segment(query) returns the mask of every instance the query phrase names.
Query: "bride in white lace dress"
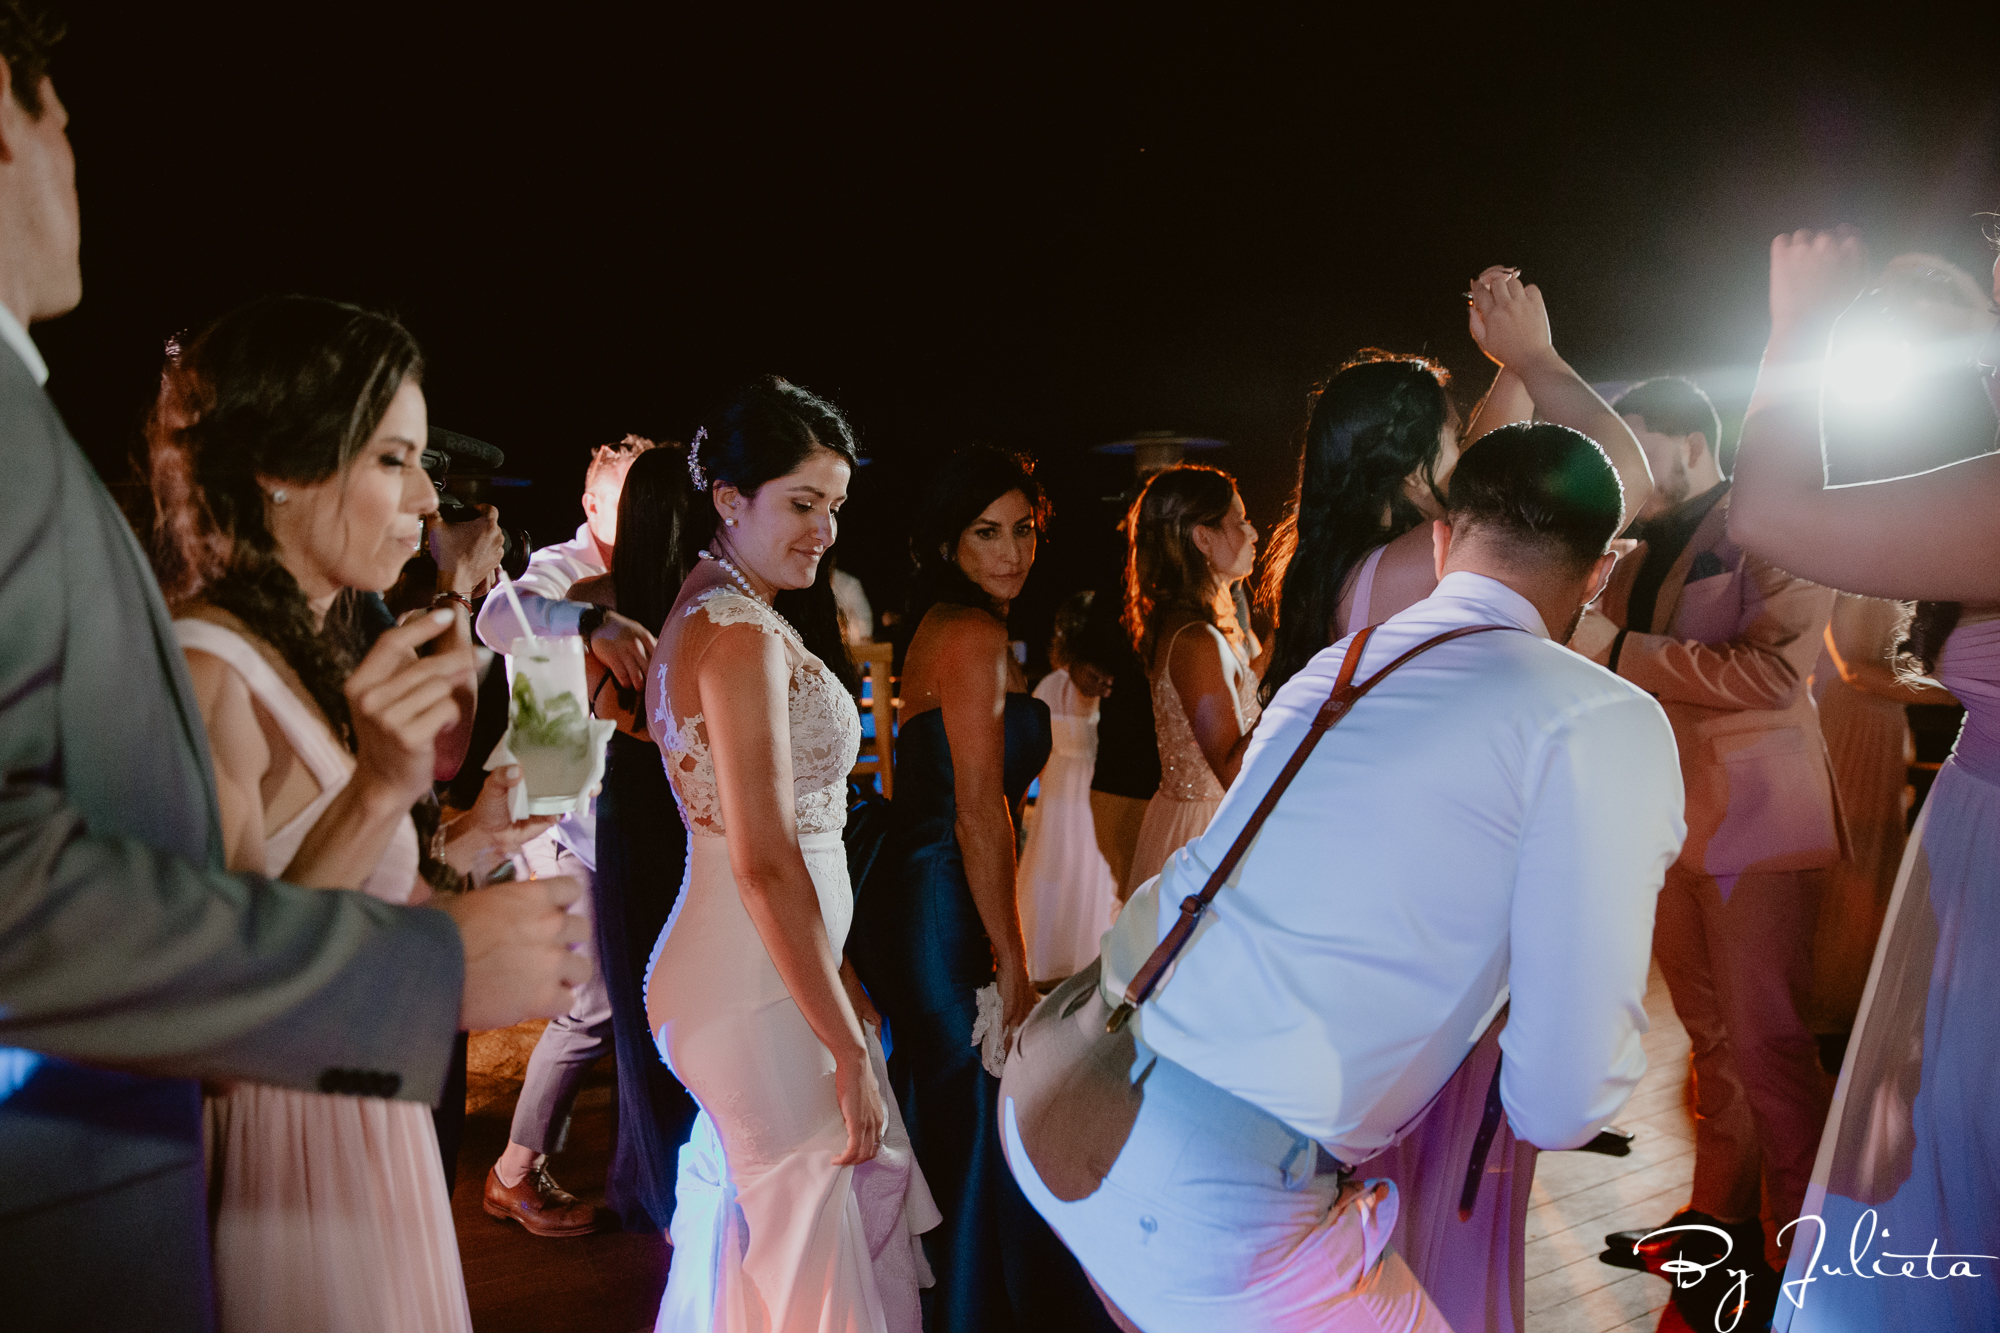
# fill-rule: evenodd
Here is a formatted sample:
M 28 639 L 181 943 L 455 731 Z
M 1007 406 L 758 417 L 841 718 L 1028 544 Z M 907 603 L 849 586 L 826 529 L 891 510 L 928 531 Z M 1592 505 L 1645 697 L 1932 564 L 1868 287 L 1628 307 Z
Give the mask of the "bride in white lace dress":
M 656 1327 L 676 1333 L 919 1333 L 918 1288 L 929 1280 L 916 1237 L 939 1221 L 886 1081 L 876 1013 L 840 955 L 854 908 L 841 833 L 861 728 L 851 695 L 770 600 L 783 589 L 810 589 L 829 598 L 824 625 L 834 627 L 829 588 L 814 582 L 851 474 L 854 446 L 846 424 L 830 405 L 780 380 L 749 386 L 698 435 L 688 454 L 692 489 L 683 530 L 710 534 L 659 637 L 648 671 L 647 714 L 690 835 L 686 879 L 648 971 L 647 1016 L 663 1056 L 703 1108 L 680 1162 L 670 1276 Z

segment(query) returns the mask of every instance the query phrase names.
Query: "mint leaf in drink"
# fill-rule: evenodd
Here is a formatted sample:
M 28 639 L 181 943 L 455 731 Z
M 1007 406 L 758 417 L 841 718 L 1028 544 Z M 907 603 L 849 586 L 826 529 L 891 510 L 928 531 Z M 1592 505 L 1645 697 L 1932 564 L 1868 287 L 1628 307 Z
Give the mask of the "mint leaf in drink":
M 525 746 L 543 749 L 572 751 L 575 757 L 582 758 L 587 754 L 589 746 L 588 720 L 574 694 L 566 690 L 544 703 L 538 699 L 528 674 L 524 671 L 516 676 L 512 691 L 513 749 Z

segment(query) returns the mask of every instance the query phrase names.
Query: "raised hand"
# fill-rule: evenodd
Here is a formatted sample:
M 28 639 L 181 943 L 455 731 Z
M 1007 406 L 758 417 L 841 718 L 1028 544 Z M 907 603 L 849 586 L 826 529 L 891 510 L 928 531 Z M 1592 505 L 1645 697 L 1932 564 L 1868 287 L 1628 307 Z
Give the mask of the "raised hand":
M 458 620 L 454 611 L 440 609 L 384 632 L 344 685 L 356 741 L 356 784 L 405 809 L 428 792 L 436 764 L 435 741 L 440 731 L 458 719 L 461 708 L 452 693 L 477 673 L 475 659 L 465 634 L 452 634 L 430 657 L 418 657 L 418 648 L 447 634 Z
M 505 550 L 505 536 L 500 526 L 496 509 L 490 505 L 478 505 L 479 517 L 462 523 L 446 523 L 433 515 L 427 526 L 429 551 L 438 568 L 437 586 L 438 592 L 452 592 L 469 598 L 477 596 L 486 589 L 500 568 Z
M 1547 313 L 1538 286 L 1521 284 L 1517 271 L 1488 270 L 1491 280 L 1476 281 L 1470 291 L 1469 330 L 1482 349 L 1497 365 L 1518 371 L 1537 359 L 1554 355 Z
M 1868 257 L 1865 244 L 1851 227 L 1828 232 L 1799 231 L 1775 237 L 1771 246 L 1771 311 L 1775 333 L 1805 324 L 1831 320 L 1852 303 L 1861 290 L 1867 273 Z

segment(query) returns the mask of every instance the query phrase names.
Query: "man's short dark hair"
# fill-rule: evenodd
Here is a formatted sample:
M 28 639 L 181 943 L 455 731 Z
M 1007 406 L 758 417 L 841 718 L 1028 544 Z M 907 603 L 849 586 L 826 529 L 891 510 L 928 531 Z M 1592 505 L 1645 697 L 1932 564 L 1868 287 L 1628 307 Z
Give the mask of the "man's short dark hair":
M 8 65 L 15 100 L 33 117 L 40 118 L 44 109 L 40 88 L 48 75 L 51 52 L 63 35 L 63 26 L 49 15 L 43 7 L 24 0 L 0 0 L 0 57 Z
M 1588 437 L 1570 428 L 1547 423 L 1519 423 L 1491 431 L 1466 450 L 1450 477 L 1446 516 L 1457 532 L 1475 532 L 1481 541 L 1499 541 L 1529 559 L 1558 559 L 1580 573 L 1605 552 L 1622 519 L 1623 487 L 1604 450 Z
M 1704 434 L 1711 457 L 1719 457 L 1721 425 L 1718 412 L 1707 394 L 1691 381 L 1681 377 L 1666 376 L 1646 380 L 1630 388 L 1612 404 L 1612 410 L 1622 416 L 1635 415 L 1640 417 L 1649 431 L 1671 436 L 1684 436 L 1697 432 Z

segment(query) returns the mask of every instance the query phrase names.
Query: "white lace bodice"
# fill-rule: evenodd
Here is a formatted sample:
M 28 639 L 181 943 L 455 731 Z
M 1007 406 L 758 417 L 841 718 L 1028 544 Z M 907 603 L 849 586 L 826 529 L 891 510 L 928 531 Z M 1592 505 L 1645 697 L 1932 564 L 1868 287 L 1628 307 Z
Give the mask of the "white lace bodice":
M 856 704 L 825 664 L 808 652 L 793 626 L 768 605 L 733 589 L 720 587 L 705 591 L 685 608 L 683 615 L 704 614 L 713 626 L 749 624 L 784 641 L 792 664 L 788 693 L 788 714 L 796 823 L 800 834 L 831 832 L 843 829 L 846 813 L 845 781 L 858 755 L 861 731 Z M 659 663 L 648 685 L 649 731 L 663 755 L 666 770 L 688 828 L 719 836 L 724 833 L 714 766 L 702 713 L 681 717 L 673 705 L 666 664 Z

